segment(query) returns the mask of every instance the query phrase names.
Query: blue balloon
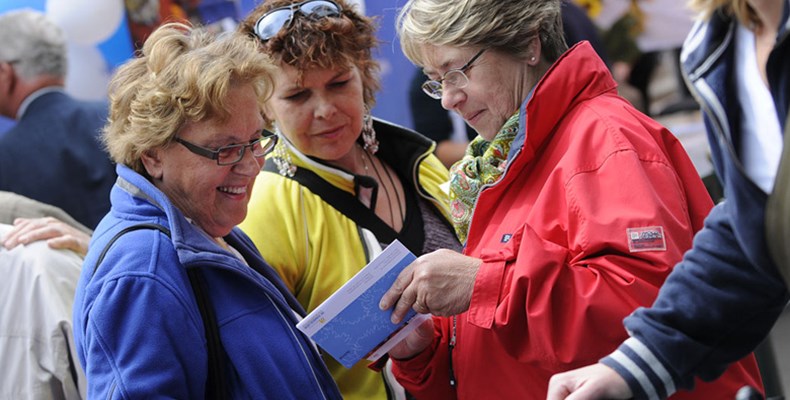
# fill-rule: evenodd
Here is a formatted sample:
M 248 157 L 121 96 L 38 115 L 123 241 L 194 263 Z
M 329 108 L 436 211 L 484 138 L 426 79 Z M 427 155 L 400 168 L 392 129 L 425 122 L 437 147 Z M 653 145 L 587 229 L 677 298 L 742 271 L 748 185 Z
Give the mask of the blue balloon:
M 98 46 L 110 68 L 114 69 L 126 61 L 134 56 L 134 49 L 127 19 L 123 18 L 117 31 L 109 38 Z

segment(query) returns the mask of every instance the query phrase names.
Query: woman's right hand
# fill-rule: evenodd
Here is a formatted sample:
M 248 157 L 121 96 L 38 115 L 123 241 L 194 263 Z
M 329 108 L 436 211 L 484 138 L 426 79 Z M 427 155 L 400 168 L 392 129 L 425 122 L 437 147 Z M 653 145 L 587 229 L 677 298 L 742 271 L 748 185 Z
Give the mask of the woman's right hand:
M 574 370 L 556 374 L 549 381 L 547 400 L 586 400 L 609 399 L 629 399 L 633 397 L 633 393 L 624 379 L 613 369 L 601 363 L 598 363 Z
M 433 318 L 428 318 L 416 329 L 412 332 L 403 340 L 392 348 L 388 354 L 395 360 L 403 360 L 411 358 L 418 354 L 431 344 L 434 334 Z
M 483 261 L 448 249 L 441 249 L 420 256 L 402 271 L 380 301 L 379 306 L 383 311 L 393 307 L 391 318 L 392 323 L 400 323 L 411 309 L 422 314 L 430 313 L 436 316 L 452 316 L 467 311 L 470 305 L 476 274 Z
M 70 225 L 52 217 L 44 217 L 42 218 L 17 218 L 14 222 L 14 228 L 6 234 L 1 244 L 9 250 L 21 244 L 24 245 L 41 240 L 46 240 L 50 248 L 57 249 L 64 249 L 71 250 L 83 257 L 87 254 L 88 246 L 91 236 Z

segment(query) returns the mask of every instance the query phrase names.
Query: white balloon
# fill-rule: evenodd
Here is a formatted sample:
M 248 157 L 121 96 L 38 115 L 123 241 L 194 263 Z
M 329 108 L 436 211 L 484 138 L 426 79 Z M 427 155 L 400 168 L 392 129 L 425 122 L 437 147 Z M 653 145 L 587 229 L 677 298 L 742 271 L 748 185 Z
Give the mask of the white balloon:
M 365 4 L 365 0 L 351 0 L 347 2 L 350 3 L 351 7 L 356 7 L 358 13 L 362 15 L 365 15 L 366 9 Z
M 67 55 L 69 62 L 68 70 L 65 82 L 65 88 L 68 93 L 76 98 L 86 100 L 105 100 L 107 97 L 107 91 L 111 73 L 110 69 L 100 50 L 94 46 L 89 46 L 74 44 L 67 44 Z
M 104 41 L 117 31 L 124 16 L 124 0 L 47 0 L 45 6 L 46 14 L 64 30 L 67 41 L 84 45 L 95 45 Z

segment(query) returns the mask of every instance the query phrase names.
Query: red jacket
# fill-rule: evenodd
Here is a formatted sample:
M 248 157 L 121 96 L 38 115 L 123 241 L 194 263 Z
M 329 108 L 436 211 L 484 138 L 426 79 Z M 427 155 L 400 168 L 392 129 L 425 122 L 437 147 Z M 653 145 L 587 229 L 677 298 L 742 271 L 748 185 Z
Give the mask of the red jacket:
M 456 317 L 457 344 L 451 355 L 457 384 L 454 390 L 449 384 L 448 342 L 453 332 L 453 318 L 435 318 L 436 338 L 431 346 L 413 359 L 394 362 L 397 379 L 419 399 L 545 399 L 549 378 L 555 373 L 591 364 L 613 351 L 627 336 L 621 321 L 637 307 L 650 305 L 671 269 L 691 246 L 694 233 L 699 230 L 713 203 L 680 142 L 667 130 L 638 111 L 616 93 L 616 82 L 586 41 L 565 53 L 537 84 L 522 116 L 520 136 L 526 134 L 523 146 L 511 160 L 501 180 L 480 193 L 470 227 L 465 254 L 484 260 L 477 274 L 469 311 Z M 762 386 L 753 356 L 736 364 L 714 384 L 699 383 L 694 394 L 680 393 L 672 398 L 731 399 L 742 385 Z

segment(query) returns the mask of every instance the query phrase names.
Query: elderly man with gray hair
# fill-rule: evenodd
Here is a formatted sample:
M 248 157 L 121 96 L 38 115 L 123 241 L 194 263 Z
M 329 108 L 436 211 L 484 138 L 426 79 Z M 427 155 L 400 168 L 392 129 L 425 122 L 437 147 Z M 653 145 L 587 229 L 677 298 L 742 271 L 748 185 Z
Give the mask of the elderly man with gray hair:
M 0 138 L 0 190 L 12 192 L 61 208 L 82 224 L 92 229 L 109 209 L 109 191 L 116 178 L 113 164 L 97 140 L 99 132 L 107 117 L 107 108 L 105 103 L 79 101 L 64 93 L 64 80 L 67 66 L 66 43 L 61 29 L 39 12 L 25 9 L 11 11 L 0 15 L 0 84 L 0 115 L 16 119 L 16 125 Z

